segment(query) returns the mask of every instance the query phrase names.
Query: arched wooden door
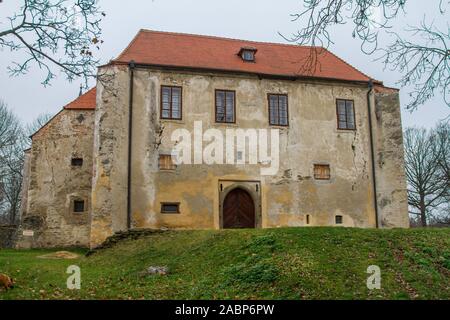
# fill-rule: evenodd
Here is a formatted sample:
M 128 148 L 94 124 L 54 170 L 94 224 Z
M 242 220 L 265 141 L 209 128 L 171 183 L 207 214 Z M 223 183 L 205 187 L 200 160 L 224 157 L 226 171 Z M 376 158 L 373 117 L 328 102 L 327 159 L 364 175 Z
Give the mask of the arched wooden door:
M 224 200 L 223 207 L 223 228 L 255 228 L 255 209 L 254 202 L 252 198 L 248 192 L 240 188 L 236 188 L 228 193 Z

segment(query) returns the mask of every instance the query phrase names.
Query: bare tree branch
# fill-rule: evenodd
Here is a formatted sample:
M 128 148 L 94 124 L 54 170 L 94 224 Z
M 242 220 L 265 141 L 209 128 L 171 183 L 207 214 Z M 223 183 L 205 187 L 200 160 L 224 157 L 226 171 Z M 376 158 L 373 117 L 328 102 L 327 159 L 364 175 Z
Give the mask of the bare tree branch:
M 308 44 L 326 47 L 333 43 L 330 32 L 335 26 L 351 23 L 353 27 L 352 36 L 360 40 L 362 52 L 371 55 L 380 51 L 384 54 L 381 58 L 387 68 L 399 71 L 402 75 L 398 82 L 400 86 L 412 85 L 411 100 L 408 104 L 407 109 L 414 110 L 435 95 L 436 90 L 443 94 L 445 104 L 450 107 L 450 29 L 447 23 L 447 30 L 439 30 L 432 24 L 428 25 L 423 21 L 419 27 L 409 27 L 405 31 L 412 40 L 407 40 L 399 35 L 389 31 L 392 27 L 394 22 L 400 18 L 400 13 L 405 13 L 406 0 L 302 0 L 304 7 L 300 12 L 292 15 L 293 21 L 301 24 L 301 28 L 295 33 L 289 37 L 284 37 L 289 41 L 304 45 Z M 394 35 L 392 43 L 382 46 L 377 42 L 381 33 Z M 437 13 L 445 17 L 446 7 L 450 2 L 440 0 L 438 4 Z
M 47 73 L 42 83 L 47 86 L 55 76 L 55 69 L 59 69 L 71 81 L 75 78 L 80 77 L 84 78 L 86 88 L 89 77 L 95 77 L 99 60 L 95 59 L 93 53 L 103 41 L 101 40 L 100 17 L 106 15 L 98 9 L 97 0 L 23 0 L 21 11 L 9 18 L 9 27 L 5 30 L 0 30 L 0 48 L 8 48 L 12 51 L 24 51 L 29 56 L 20 62 L 13 62 L 9 69 L 10 74 L 14 76 L 25 74 L 31 65 L 35 64 Z

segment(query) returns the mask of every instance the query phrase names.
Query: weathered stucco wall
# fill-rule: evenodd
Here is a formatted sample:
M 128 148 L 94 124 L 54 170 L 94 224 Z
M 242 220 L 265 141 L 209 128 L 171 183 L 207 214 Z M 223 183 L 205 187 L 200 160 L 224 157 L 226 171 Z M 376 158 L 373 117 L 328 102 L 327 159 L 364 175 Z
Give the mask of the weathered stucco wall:
M 94 112 L 83 110 L 63 110 L 33 136 L 31 149 L 29 153 L 29 167 L 26 206 L 23 210 L 17 247 L 41 247 L 88 246 L 90 230 L 89 224 L 90 218 L 91 191 L 94 120 Z M 84 200 L 85 212 L 81 213 L 73 212 L 73 200 Z M 83 166 L 72 166 L 71 162 L 72 158 L 83 158 Z
M 295 226 L 306 226 L 305 216 L 309 214 L 309 225 L 335 225 L 335 215 L 343 215 L 343 226 L 372 227 L 376 226 L 374 206 L 366 93 L 368 86 L 326 82 L 313 82 L 270 80 L 257 77 L 175 72 L 144 69 L 136 69 L 134 79 L 133 110 L 132 177 L 132 228 L 220 228 L 220 181 L 237 182 L 260 182 L 262 227 Z M 115 83 L 108 91 L 99 84 L 98 88 L 94 155 L 96 171 L 94 178 L 91 246 L 97 245 L 112 233 L 126 228 L 128 127 L 129 97 L 129 69 L 123 66 L 110 69 L 115 75 Z M 289 94 L 289 128 L 277 127 L 280 131 L 280 168 L 275 176 L 260 176 L 260 165 L 179 165 L 175 171 L 160 171 L 158 167 L 158 154 L 169 154 L 174 144 L 170 139 L 174 129 L 185 128 L 193 133 L 194 121 L 202 121 L 203 129 L 214 128 L 224 133 L 227 128 L 269 128 L 267 93 Z M 377 144 L 377 152 L 390 164 L 384 165 L 382 173 L 377 173 L 380 212 L 385 226 L 406 226 L 407 212 L 404 207 L 406 199 L 402 169 L 401 140 L 401 129 L 398 100 L 381 96 L 377 101 L 377 107 L 383 115 L 379 118 L 374 133 Z M 160 85 L 174 85 L 183 87 L 183 120 L 160 120 Z M 214 120 L 214 89 L 236 90 L 236 124 L 217 124 Z M 338 130 L 336 123 L 336 98 L 354 100 L 357 131 Z M 328 163 L 331 168 L 331 181 L 317 181 L 313 176 L 314 163 Z M 180 202 L 181 214 L 160 214 L 160 202 Z
M 406 179 L 405 175 L 404 158 L 403 137 L 401 127 L 401 120 L 399 94 L 397 90 L 385 88 L 375 87 L 375 114 L 376 124 L 374 130 L 376 133 L 376 139 L 375 143 L 377 151 L 375 165 L 376 163 L 378 204 L 380 211 L 379 223 L 381 227 L 409 227 Z
M 129 79 L 127 67 L 117 67 L 109 70 L 113 78 L 106 89 L 101 81 L 97 85 L 97 103 L 95 117 L 94 144 L 93 158 L 94 170 L 92 192 L 92 207 L 90 240 L 91 246 L 98 245 L 113 233 L 127 228 L 127 173 L 128 121 Z

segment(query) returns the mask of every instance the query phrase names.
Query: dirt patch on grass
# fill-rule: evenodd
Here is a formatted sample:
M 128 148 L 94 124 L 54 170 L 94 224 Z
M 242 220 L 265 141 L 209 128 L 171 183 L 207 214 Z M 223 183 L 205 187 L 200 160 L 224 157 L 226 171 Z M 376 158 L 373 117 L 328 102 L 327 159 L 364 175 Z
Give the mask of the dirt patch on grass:
M 78 259 L 80 256 L 78 254 L 66 251 L 58 251 L 56 252 L 47 254 L 39 256 L 36 258 L 45 259 Z

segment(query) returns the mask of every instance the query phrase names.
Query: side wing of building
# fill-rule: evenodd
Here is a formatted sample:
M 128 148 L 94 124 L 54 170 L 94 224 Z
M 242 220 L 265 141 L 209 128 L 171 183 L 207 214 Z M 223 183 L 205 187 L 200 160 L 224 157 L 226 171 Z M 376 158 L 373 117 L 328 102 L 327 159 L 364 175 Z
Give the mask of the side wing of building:
M 28 169 L 25 173 L 24 182 L 24 197 L 19 237 L 17 244 L 18 248 L 44 247 L 89 246 L 90 226 L 92 175 L 92 164 L 95 98 L 93 107 L 87 108 L 82 106 L 68 105 L 32 136 L 32 147 L 27 153 L 26 161 Z

